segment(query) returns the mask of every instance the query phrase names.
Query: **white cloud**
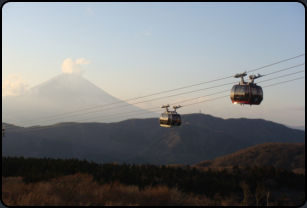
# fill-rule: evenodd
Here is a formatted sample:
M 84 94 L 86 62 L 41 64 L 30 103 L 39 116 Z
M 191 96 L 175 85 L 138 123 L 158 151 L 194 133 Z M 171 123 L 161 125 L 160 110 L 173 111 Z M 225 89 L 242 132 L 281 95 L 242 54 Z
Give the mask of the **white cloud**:
M 26 84 L 25 79 L 24 81 L 21 77 L 21 75 L 14 75 L 10 75 L 9 74 L 8 79 L 5 80 L 2 85 L 2 97 L 12 95 L 14 96 L 25 93 L 26 92 L 29 90 L 29 86 Z
M 74 61 L 70 58 L 69 58 L 65 60 L 64 61 L 62 65 L 62 72 L 65 73 L 72 73 L 80 76 L 84 73 L 84 69 L 80 66 L 83 65 L 89 64 L 92 63 L 88 60 L 83 59 L 85 58 L 76 59 L 78 60 Z
M 85 15 L 89 14 L 90 15 L 94 15 L 94 14 L 91 9 L 91 7 L 87 7 Z
M 151 29 L 141 31 L 140 33 L 136 33 L 135 36 L 139 37 L 144 35 L 147 36 L 151 36 L 152 34 L 152 27 L 149 28 Z
M 81 59 L 77 59 L 76 62 L 78 64 L 84 65 L 89 64 L 92 62 L 90 60 L 86 60 L 83 58 L 79 58 Z

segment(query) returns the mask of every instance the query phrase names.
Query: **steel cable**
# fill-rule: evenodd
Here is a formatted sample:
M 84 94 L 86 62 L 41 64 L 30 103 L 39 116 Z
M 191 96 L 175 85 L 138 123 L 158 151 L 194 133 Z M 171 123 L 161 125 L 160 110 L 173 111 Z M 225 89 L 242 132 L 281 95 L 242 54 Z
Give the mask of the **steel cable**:
M 147 95 L 136 98 L 134 98 L 117 102 L 103 105 L 89 108 L 69 112 L 55 115 L 51 116 L 44 117 L 30 120 L 25 121 L 16 123 L 17 124 L 27 123 L 29 122 L 36 121 L 48 118 L 56 117 L 58 116 L 65 115 L 78 112 L 84 111 L 88 110 L 102 107 L 117 104 L 123 102 L 125 102 L 143 98 L 156 95 L 174 91 L 183 89 L 200 85 L 225 79 L 233 77 L 234 76 L 229 76 L 227 77 L 226 77 L 218 79 L 200 83 L 183 87 L 165 91 L 157 93 Z M 247 71 L 247 73 L 250 72 L 268 67 L 274 65 L 287 61 L 300 57 L 305 55 L 306 54 L 303 54 L 287 59 L 264 66 L 253 70 Z M 300 66 L 300 65 L 296 65 L 298 66 L 293 66 L 295 67 Z M 302 65 L 304 64 L 300 64 Z M 285 68 L 284 70 L 286 70 Z
M 7 131 L 8 132 L 16 132 L 14 131 L 22 132 L 35 130 L 39 130 L 47 128 L 59 127 L 63 126 L 74 125 L 76 124 L 74 122 L 73 124 L 61 125 L 62 124 L 54 126 L 56 125 L 51 126 L 39 127 L 35 129 L 35 126 L 34 129 L 23 129 Z M 300 78 L 294 79 L 278 83 L 266 86 L 263 87 L 263 88 L 272 86 L 288 82 L 293 81 L 304 78 L 306 77 L 302 77 Z M 199 102 L 190 104 L 181 107 L 184 107 L 197 104 L 204 102 L 205 102 L 225 97 L 227 96 L 221 96 L 223 97 L 220 97 L 209 100 Z M 296 72 L 290 74 L 278 77 L 273 78 L 268 80 L 260 81 L 263 82 L 268 81 L 279 78 L 287 76 L 298 73 L 300 72 Z M 204 96 L 203 96 L 187 100 L 181 102 L 185 102 L 200 98 L 210 96 L 208 95 Z M 222 91 L 215 93 L 209 95 L 212 95 L 220 93 L 225 92 L 226 90 L 224 91 Z M 151 112 L 143 112 L 145 113 L 132 114 L 135 115 L 150 113 Z M 154 108 L 149 108 L 152 109 L 156 109 L 160 107 L 156 107 Z M 117 115 L 122 115 L 123 113 L 118 113 L 120 114 L 114 114 Z M 128 113 L 124 113 L 124 114 L 130 113 L 132 112 L 126 112 Z M 143 109 L 147 111 L 149 109 Z M 125 116 L 119 116 L 122 117 L 127 117 Z M 97 119 L 95 118 L 89 118 L 92 119 Z M 305 71 L 304 69 L 303 71 L 299 71 L 301 72 Z M 229 98 L 229 94 L 227 95 Z M 127 116 L 131 116 L 133 115 L 129 115 Z M 116 118 L 118 117 L 114 117 L 112 118 Z M 106 119 L 105 117 L 102 118 Z M 85 119 L 88 120 L 90 119 Z M 171 105 L 173 105 L 172 103 Z M 141 111 L 143 111 L 142 109 Z

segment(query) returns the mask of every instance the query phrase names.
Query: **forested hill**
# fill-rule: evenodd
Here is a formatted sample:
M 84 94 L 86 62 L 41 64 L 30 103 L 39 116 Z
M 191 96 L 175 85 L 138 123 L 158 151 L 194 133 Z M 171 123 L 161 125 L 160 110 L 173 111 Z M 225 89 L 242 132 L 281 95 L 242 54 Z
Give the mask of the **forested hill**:
M 182 124 L 180 128 L 166 128 L 160 127 L 158 118 L 138 119 L 131 119 L 115 123 L 76 123 L 55 124 L 56 127 L 30 131 L 10 132 L 13 128 L 20 129 L 25 129 L 20 127 L 14 127 L 6 130 L 5 136 L 2 140 L 2 156 L 42 157 L 63 158 L 74 158 L 92 160 L 99 163 L 104 163 L 109 162 L 145 164 L 147 163 L 160 165 L 165 164 L 196 164 L 205 160 L 211 160 L 221 156 L 230 154 L 235 152 L 258 144 L 272 142 L 305 142 L 305 131 L 292 129 L 280 124 L 260 119 L 223 119 L 204 114 L 188 114 L 182 116 Z M 38 127 L 28 127 L 27 130 L 33 129 Z M 11 127 L 3 123 L 7 128 Z
M 147 165 L 130 165 L 124 164 L 120 165 L 111 163 L 99 164 L 83 160 L 71 159 L 67 160 L 44 158 L 41 159 L 33 158 L 2 157 L 2 177 L 22 177 L 25 182 L 30 183 L 42 181 L 50 181 L 51 179 L 66 175 L 72 175 L 78 173 L 82 173 L 92 175 L 97 182 L 104 183 L 108 183 L 118 181 L 126 185 L 136 185 L 143 189 L 147 186 L 166 185 L 171 188 L 176 186 L 181 190 L 187 193 L 205 194 L 208 196 L 213 196 L 218 193 L 224 196 L 229 195 L 233 192 L 236 193 L 241 192 L 240 182 L 245 181 L 249 183 L 254 193 L 258 182 L 265 184 L 272 189 L 277 189 L 284 188 L 300 190 L 305 190 L 305 175 L 295 174 L 291 171 L 284 169 L 278 169 L 271 166 L 255 167 L 246 166 L 240 171 L 234 170 L 230 173 L 224 170 L 214 172 L 210 170 L 206 171 L 200 171 L 195 168 L 186 168 L 186 169 L 146 164 Z M 274 181 L 273 184 L 267 183 L 267 181 Z
M 207 160 L 196 164 L 196 166 L 205 167 L 224 167 L 237 165 L 240 166 L 259 166 L 257 167 L 266 166 L 272 166 L 276 168 L 285 168 L 289 170 L 292 170 L 300 168 L 305 169 L 305 143 L 266 143 L 253 146 L 246 149 L 240 150 L 232 154 L 220 157 L 213 160 Z

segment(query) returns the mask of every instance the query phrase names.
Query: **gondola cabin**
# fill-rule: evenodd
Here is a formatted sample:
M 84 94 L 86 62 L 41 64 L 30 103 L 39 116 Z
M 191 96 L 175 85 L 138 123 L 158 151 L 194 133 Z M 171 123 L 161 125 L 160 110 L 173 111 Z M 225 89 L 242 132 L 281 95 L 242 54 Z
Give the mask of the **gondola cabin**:
M 179 127 L 181 124 L 181 116 L 178 114 L 174 114 L 162 113 L 159 119 L 160 126 L 165 127 Z
M 234 77 L 238 78 L 241 77 L 241 83 L 238 84 L 233 86 L 231 90 L 230 98 L 233 104 L 237 104 L 244 105 L 244 104 L 251 105 L 260 105 L 263 99 L 263 91 L 261 87 L 256 84 L 254 84 L 254 79 L 261 77 L 262 76 L 258 74 L 258 76 L 253 75 L 249 76 L 251 82 L 249 83 L 244 82 L 244 81 L 243 77 L 247 75 L 246 74 L 245 72 L 241 74 L 236 74 Z
M 232 103 L 237 104 L 257 105 L 258 105 L 262 102 L 263 98 L 263 92 L 261 87 L 253 84 L 249 84 L 243 85 L 237 84 L 239 85 L 234 85 L 231 90 L 231 94 L 230 96 Z
M 162 108 L 166 108 L 166 111 L 163 113 L 161 115 L 159 119 L 160 126 L 163 127 L 179 127 L 181 124 L 181 116 L 176 111 L 177 108 L 180 108 L 180 106 L 174 106 L 172 107 L 176 110 L 174 111 L 169 111 L 168 109 L 169 105 L 164 106 L 164 105 L 160 107 Z

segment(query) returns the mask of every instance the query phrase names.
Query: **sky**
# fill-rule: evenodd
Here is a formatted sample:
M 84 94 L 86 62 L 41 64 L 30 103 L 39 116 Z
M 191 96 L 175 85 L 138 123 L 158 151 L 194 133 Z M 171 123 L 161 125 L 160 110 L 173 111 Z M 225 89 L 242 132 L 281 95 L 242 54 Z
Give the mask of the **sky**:
M 2 6 L 2 96 L 16 96 L 62 73 L 75 73 L 88 80 L 106 92 L 122 100 L 129 99 L 192 85 L 226 77 L 258 68 L 305 53 L 305 7 L 299 2 L 289 2 L 213 3 L 207 2 L 145 3 L 106 3 L 102 2 L 76 3 L 37 3 L 9 2 Z M 228 97 L 184 107 L 196 101 L 181 103 L 185 100 L 203 96 L 198 102 L 229 95 L 232 85 L 240 80 L 235 78 L 231 78 L 133 101 L 131 103 L 182 93 L 228 83 L 233 83 L 226 86 L 170 97 L 160 100 L 135 105 L 144 109 L 169 104 L 183 105 L 177 111 L 182 114 L 203 113 L 222 118 L 258 118 L 293 126 L 305 126 L 305 78 L 291 82 L 266 88 L 264 86 L 306 76 L 304 72 L 262 83 L 261 81 L 296 72 L 305 70 L 305 64 L 285 71 L 260 78 L 254 81 L 263 87 L 264 99 L 260 106 L 247 106 L 233 105 Z M 255 71 L 247 75 L 258 74 L 265 75 L 275 71 L 305 63 L 305 55 L 291 60 Z M 208 96 L 207 95 L 228 89 L 229 92 Z

